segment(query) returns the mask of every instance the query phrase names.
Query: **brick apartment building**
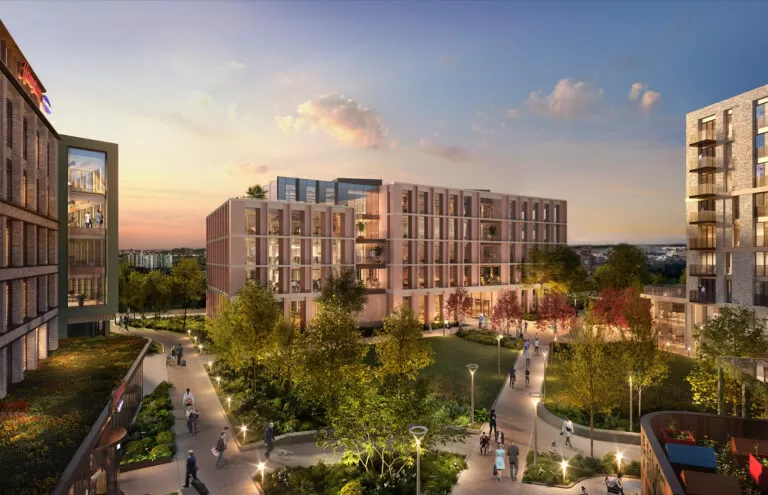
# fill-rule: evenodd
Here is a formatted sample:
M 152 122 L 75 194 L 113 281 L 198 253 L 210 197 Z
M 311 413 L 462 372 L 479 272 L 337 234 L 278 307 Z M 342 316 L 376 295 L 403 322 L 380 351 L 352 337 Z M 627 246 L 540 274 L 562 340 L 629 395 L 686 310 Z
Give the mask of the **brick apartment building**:
M 207 314 L 214 318 L 220 298 L 233 296 L 248 280 L 255 280 L 271 289 L 282 304 L 286 316 L 304 325 L 315 313 L 314 296 L 327 274 L 352 266 L 368 291 L 368 304 L 359 319 L 361 325 L 376 325 L 394 308 L 400 305 L 410 307 L 422 322 L 442 321 L 448 317 L 444 313 L 445 300 L 456 286 L 465 286 L 473 296 L 475 315 L 490 314 L 501 289 L 516 290 L 525 308 L 531 308 L 535 300 L 535 289 L 521 285 L 528 254 L 534 247 L 563 244 L 567 242 L 566 201 L 528 197 L 481 190 L 458 189 L 365 179 L 339 179 L 331 181 L 279 177 L 269 185 L 267 200 L 230 199 L 208 216 L 206 224 L 208 267 Z

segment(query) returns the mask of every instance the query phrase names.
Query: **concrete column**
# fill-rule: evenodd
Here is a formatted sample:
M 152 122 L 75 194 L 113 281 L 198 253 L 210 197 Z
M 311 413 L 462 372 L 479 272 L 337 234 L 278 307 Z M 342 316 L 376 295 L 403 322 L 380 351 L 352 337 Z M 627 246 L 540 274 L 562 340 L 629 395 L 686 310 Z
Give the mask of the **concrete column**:
M 38 359 L 43 359 L 47 358 L 48 354 L 48 327 L 46 322 L 37 328 L 38 334 Z
M 12 342 L 10 346 L 11 358 L 11 383 L 17 383 L 23 380 L 24 376 L 24 344 L 23 337 Z
M 23 265 L 24 246 L 23 244 L 24 222 L 17 220 L 10 220 L 12 237 L 11 256 L 11 266 L 18 267 Z
M 57 287 L 57 274 L 51 274 L 47 276 L 48 303 L 49 308 L 58 307 L 58 301 L 57 297 L 58 292 Z
M 38 331 L 39 330 L 35 329 L 25 335 L 26 343 L 26 370 L 32 370 L 37 369 L 38 351 Z
M 7 376 L 8 364 L 7 366 L 8 353 L 8 349 L 3 347 L 0 351 L 0 398 L 6 397 L 8 390 L 8 385 L 10 382 L 10 377 Z
M 57 349 L 59 340 L 58 327 L 59 316 L 57 316 L 47 322 L 47 341 L 48 339 L 47 349 L 49 353 L 52 351 Z

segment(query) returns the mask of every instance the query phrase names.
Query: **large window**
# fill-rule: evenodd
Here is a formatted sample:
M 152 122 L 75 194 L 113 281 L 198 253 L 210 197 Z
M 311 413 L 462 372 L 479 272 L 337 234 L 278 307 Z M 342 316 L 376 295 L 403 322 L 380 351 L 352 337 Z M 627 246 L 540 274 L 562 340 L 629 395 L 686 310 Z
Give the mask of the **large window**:
M 756 138 L 756 153 L 758 159 L 768 157 L 768 146 L 766 146 L 766 133 L 762 133 L 764 134 L 759 134 Z
M 756 110 L 755 116 L 756 120 L 756 126 L 758 129 L 768 127 L 768 119 L 766 116 L 766 107 L 768 107 L 768 103 L 764 103 L 760 105 L 757 105 Z
M 11 202 L 12 200 L 12 161 L 9 157 L 6 162 L 5 179 L 5 185 L 6 201 Z
M 106 153 L 69 147 L 67 156 L 68 170 L 68 302 L 68 306 L 86 306 L 104 304 L 106 299 L 106 232 L 108 228 L 106 202 Z
M 755 275 L 760 277 L 764 277 L 768 276 L 768 252 L 755 252 Z

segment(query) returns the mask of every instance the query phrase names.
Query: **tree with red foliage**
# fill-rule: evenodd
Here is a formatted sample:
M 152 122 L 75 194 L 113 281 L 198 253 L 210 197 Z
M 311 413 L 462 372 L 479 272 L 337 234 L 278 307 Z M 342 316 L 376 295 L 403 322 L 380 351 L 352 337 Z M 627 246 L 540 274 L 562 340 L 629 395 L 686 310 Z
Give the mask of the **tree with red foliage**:
M 547 292 L 542 298 L 539 313 L 539 320 L 543 322 L 546 326 L 550 326 L 554 328 L 554 333 L 557 334 L 558 327 L 564 328 L 576 315 L 575 309 L 567 303 L 567 297 L 563 294 L 559 294 L 552 292 Z
M 632 338 L 632 334 L 641 331 L 646 331 L 652 328 L 651 303 L 649 299 L 642 297 L 639 290 L 633 287 L 620 290 L 610 289 L 602 290 L 592 306 L 592 310 L 602 323 L 618 330 L 623 338 Z M 642 336 L 641 340 L 646 340 L 646 336 Z
M 453 316 L 454 320 L 458 321 L 459 328 L 461 328 L 462 321 L 470 316 L 472 312 L 472 298 L 468 291 L 463 287 L 459 287 L 446 299 L 445 308 L 449 315 Z
M 503 290 L 500 294 L 491 314 L 491 323 L 493 327 L 504 329 L 505 333 L 509 334 L 509 330 L 511 326 L 517 327 L 521 324 L 523 316 L 522 308 L 518 300 L 516 291 L 511 290 Z

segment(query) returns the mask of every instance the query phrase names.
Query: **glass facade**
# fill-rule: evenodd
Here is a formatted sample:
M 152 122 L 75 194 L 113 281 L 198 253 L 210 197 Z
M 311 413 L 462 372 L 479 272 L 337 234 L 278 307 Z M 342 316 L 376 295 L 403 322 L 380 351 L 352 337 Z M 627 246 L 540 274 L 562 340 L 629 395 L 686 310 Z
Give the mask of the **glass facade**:
M 106 299 L 106 228 L 106 153 L 76 148 L 68 148 L 68 206 L 67 210 L 68 234 L 68 306 L 82 306 L 104 304 Z

